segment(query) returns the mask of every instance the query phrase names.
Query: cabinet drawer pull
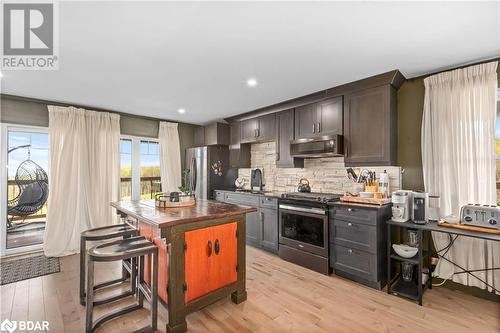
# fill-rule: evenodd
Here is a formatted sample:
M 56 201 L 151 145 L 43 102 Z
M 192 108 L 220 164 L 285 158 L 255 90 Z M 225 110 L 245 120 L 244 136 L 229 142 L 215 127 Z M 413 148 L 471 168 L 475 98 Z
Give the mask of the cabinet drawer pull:
M 322 132 L 321 131 L 321 123 L 319 122 L 318 121 L 317 128 L 318 133 Z
M 313 123 L 313 133 L 317 132 L 316 131 L 316 125 L 317 124 Z
M 215 254 L 218 255 L 220 251 L 220 244 L 218 239 L 216 239 L 215 242 Z
M 210 257 L 212 253 L 212 241 L 210 240 L 208 240 L 208 257 Z
M 350 222 L 346 225 L 351 226 L 352 226 L 352 222 L 351 224 Z

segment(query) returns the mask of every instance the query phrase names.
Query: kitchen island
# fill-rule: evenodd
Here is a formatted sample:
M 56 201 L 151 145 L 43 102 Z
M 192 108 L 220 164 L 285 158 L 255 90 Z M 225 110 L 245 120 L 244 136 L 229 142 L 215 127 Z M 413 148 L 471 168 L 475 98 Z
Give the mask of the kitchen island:
M 245 224 L 246 214 L 257 210 L 254 208 L 230 204 L 209 200 L 197 200 L 196 206 L 177 208 L 156 208 L 154 200 L 140 200 L 138 201 L 122 201 L 111 204 L 129 224 L 139 229 L 140 234 L 154 242 L 159 247 L 158 292 L 159 298 L 167 304 L 168 312 L 167 332 L 183 332 L 187 331 L 186 315 L 230 295 L 233 302 L 237 304 L 246 300 Z M 145 275 L 146 282 L 150 281 L 150 260 L 146 260 Z

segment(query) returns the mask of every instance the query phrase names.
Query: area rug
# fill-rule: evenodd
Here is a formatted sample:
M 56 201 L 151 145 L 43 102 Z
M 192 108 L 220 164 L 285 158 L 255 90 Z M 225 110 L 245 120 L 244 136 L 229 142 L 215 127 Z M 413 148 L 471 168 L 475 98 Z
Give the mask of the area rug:
M 60 262 L 58 257 L 47 257 L 43 255 L 36 256 L 4 261 L 0 262 L 0 270 L 1 274 L 0 285 L 10 284 L 19 281 L 55 273 L 60 272 Z

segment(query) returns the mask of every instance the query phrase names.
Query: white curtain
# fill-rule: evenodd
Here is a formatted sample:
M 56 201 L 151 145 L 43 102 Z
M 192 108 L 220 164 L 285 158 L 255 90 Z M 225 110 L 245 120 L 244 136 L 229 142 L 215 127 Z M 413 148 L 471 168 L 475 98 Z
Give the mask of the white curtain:
M 49 110 L 49 137 L 50 163 L 48 211 L 44 243 L 44 251 L 46 256 L 63 256 L 78 252 L 80 233 L 86 229 L 114 224 L 118 221 L 116 213 L 110 206 L 110 202 L 119 200 L 120 157 L 119 153 L 120 135 L 119 115 L 103 112 L 90 111 L 69 107 L 48 106 Z
M 160 122 L 159 129 L 160 159 L 160 170 L 162 189 L 163 192 L 179 191 L 179 187 L 182 185 L 180 144 L 178 130 L 178 123 Z
M 438 74 L 424 79 L 425 95 L 422 128 L 422 155 L 424 182 L 427 193 L 441 195 L 441 216 L 452 214 L 459 216 L 461 206 L 468 203 L 496 205 L 495 127 L 496 115 L 497 61 Z M 469 270 L 500 267 L 500 243 L 464 237 L 459 237 L 451 249 L 445 257 L 463 267 Z M 435 272 L 437 276 L 467 285 L 486 288 L 485 284 L 468 274 L 454 274 L 459 268 L 440 258 Z M 500 270 L 484 272 L 473 273 L 496 288 L 500 288 Z M 442 233 L 433 233 L 433 240 L 437 250 L 444 248 L 449 242 L 448 236 Z

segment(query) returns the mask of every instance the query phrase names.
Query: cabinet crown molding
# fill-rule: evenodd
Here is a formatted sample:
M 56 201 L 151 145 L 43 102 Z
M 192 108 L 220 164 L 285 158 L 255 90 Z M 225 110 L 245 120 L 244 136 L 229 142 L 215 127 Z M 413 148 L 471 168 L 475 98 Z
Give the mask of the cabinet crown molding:
M 400 71 L 396 69 L 384 73 L 373 76 L 330 88 L 306 95 L 288 100 L 230 117 L 224 119 L 229 123 L 249 119 L 254 117 L 298 107 L 323 100 L 331 97 L 338 96 L 352 92 L 389 84 L 398 90 L 406 79 Z

